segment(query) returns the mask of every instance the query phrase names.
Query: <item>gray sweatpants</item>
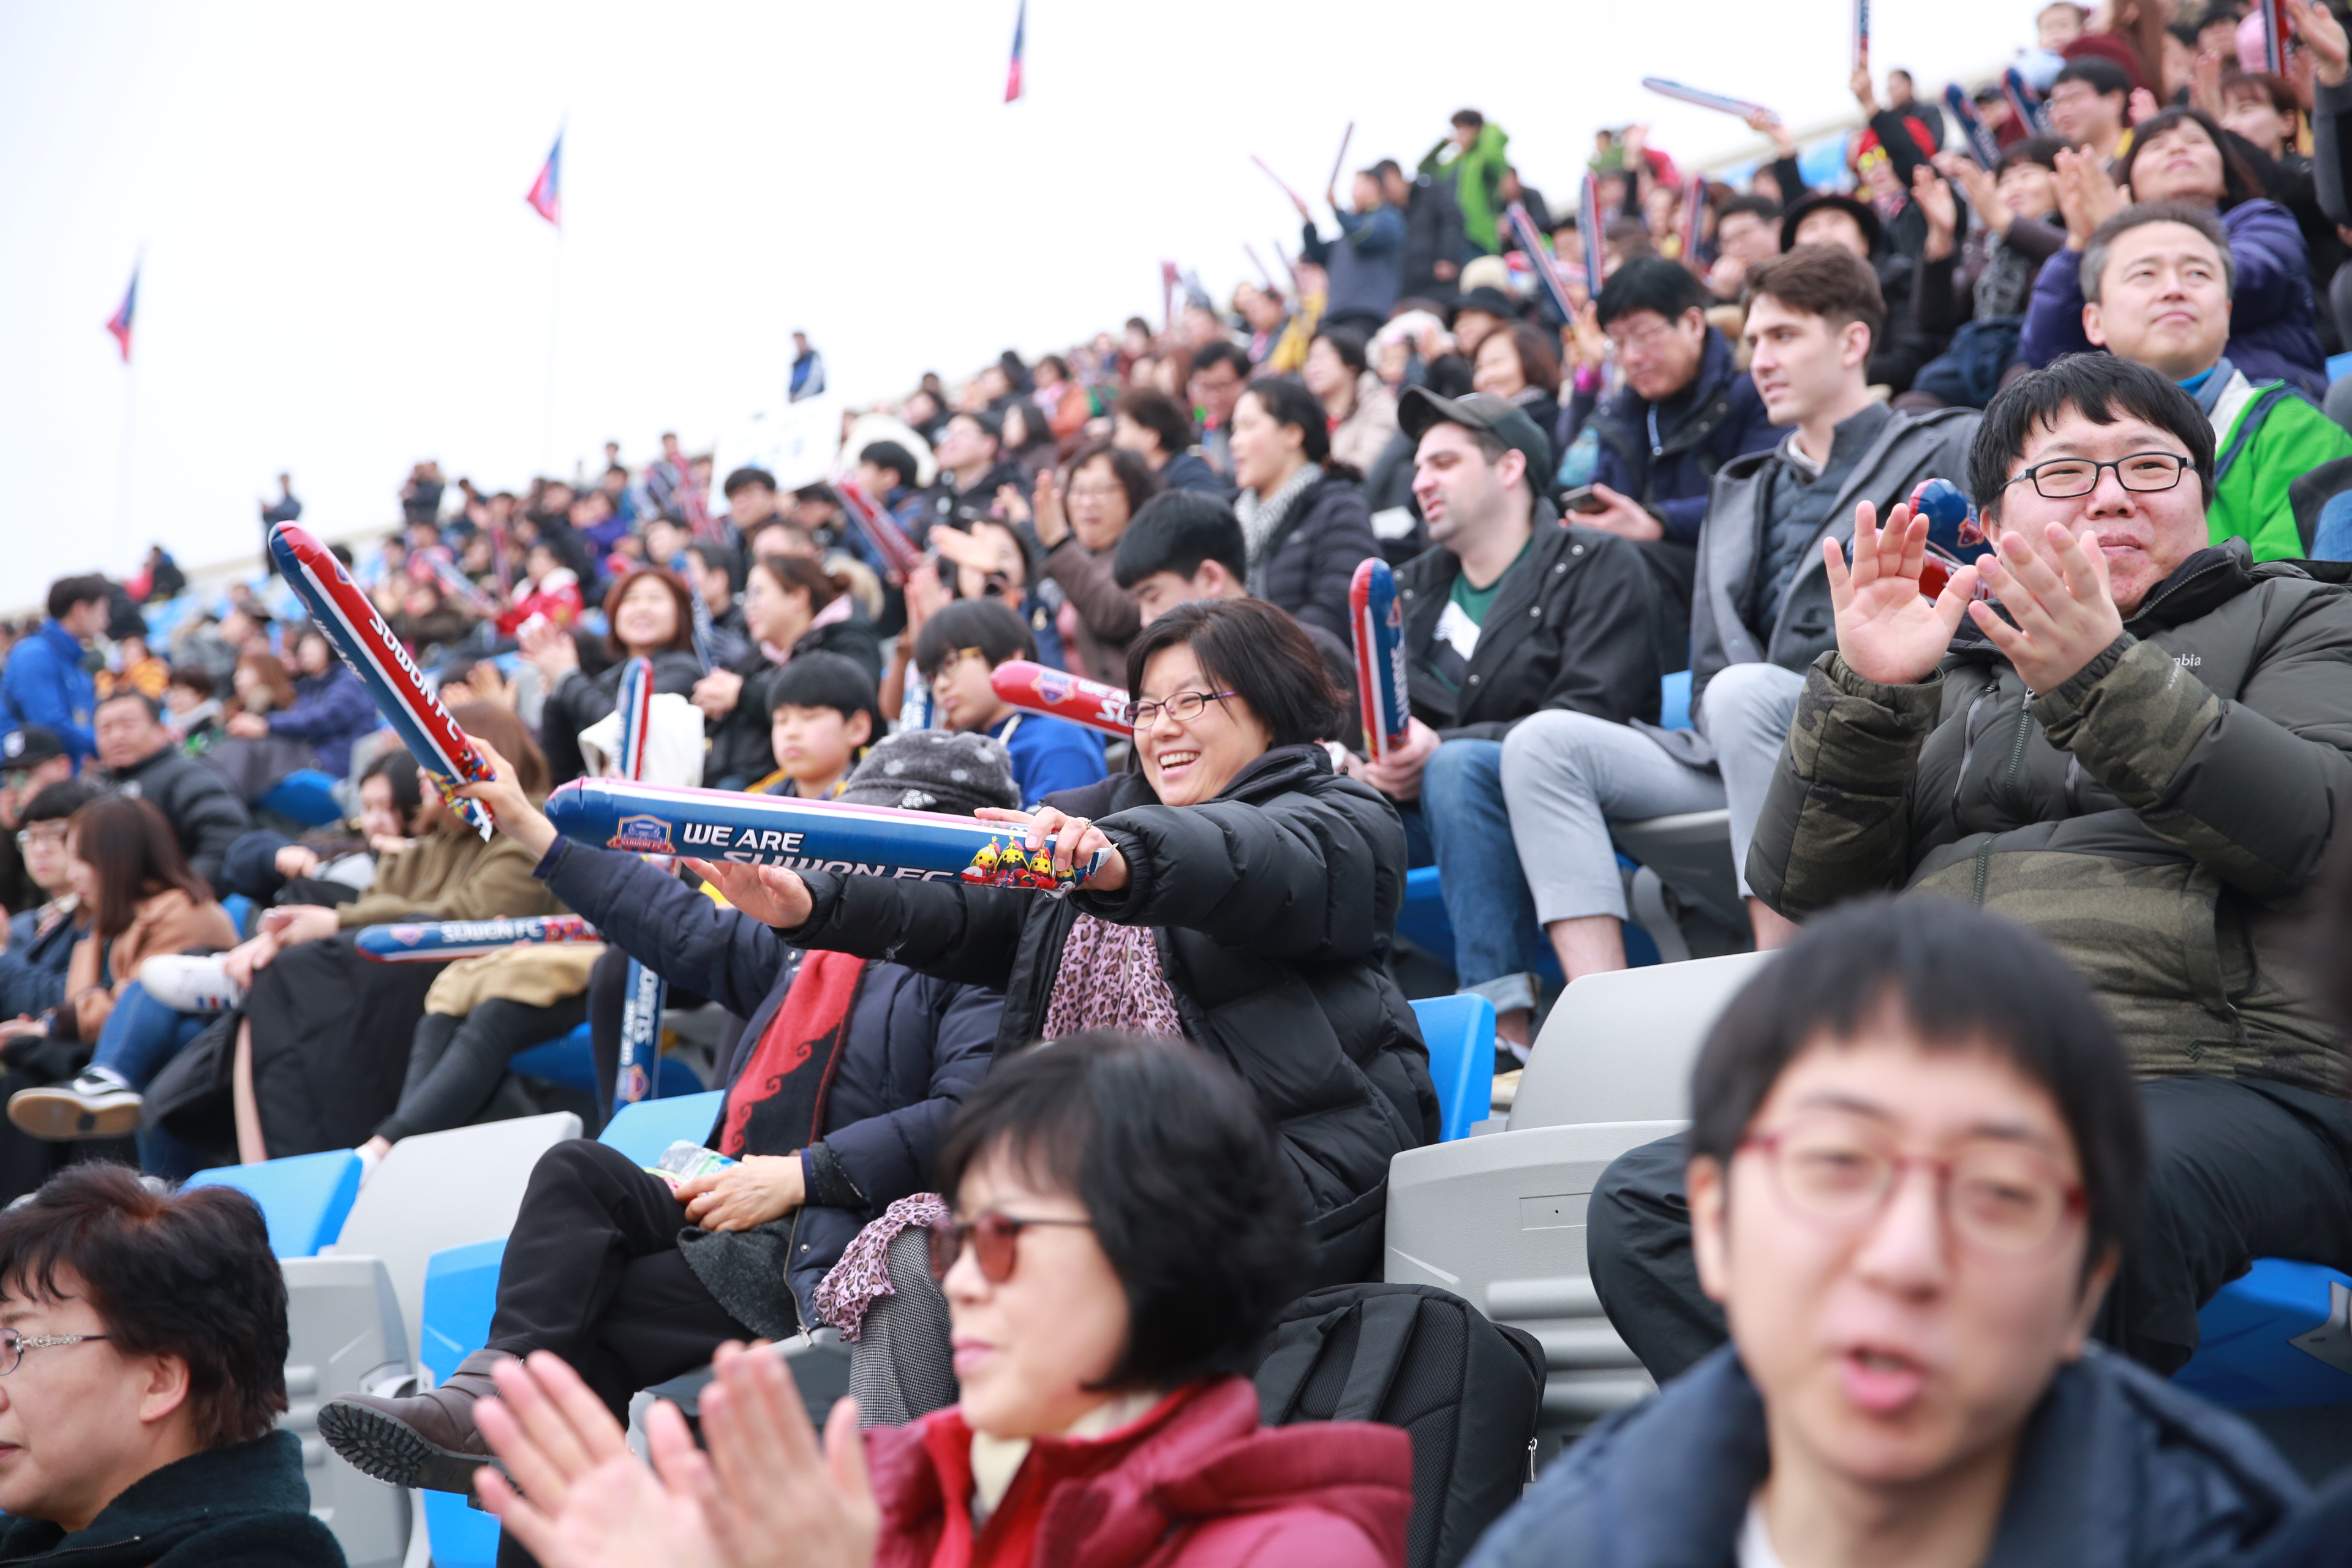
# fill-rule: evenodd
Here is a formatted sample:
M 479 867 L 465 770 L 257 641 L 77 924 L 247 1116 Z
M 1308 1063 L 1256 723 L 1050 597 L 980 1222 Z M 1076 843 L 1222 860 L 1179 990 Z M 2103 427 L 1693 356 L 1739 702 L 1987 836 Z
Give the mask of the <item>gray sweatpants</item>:
M 1712 678 L 1704 691 L 1700 727 L 1713 744 L 1717 762 L 1696 767 L 1673 758 L 1649 736 L 1629 726 L 1564 710 L 1537 713 L 1512 730 L 1503 745 L 1501 781 L 1515 841 L 1540 923 L 1602 914 L 1623 920 L 1628 912 L 1608 823 L 1727 808 L 1733 860 L 1746 895 L 1745 860 L 1756 821 L 1789 733 L 1804 675 L 1768 663 L 1731 665 Z

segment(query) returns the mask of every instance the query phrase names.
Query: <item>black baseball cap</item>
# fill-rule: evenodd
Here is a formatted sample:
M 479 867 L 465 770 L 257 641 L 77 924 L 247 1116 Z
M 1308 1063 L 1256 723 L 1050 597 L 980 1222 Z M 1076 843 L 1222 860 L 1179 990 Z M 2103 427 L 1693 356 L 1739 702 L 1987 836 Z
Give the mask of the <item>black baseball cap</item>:
M 1553 459 L 1550 438 L 1517 404 L 1494 395 L 1474 392 L 1455 400 L 1441 396 L 1420 385 L 1408 388 L 1398 402 L 1399 426 L 1416 444 L 1434 424 L 1448 423 L 1492 435 L 1526 456 L 1529 490 L 1540 497 L 1551 487 Z
M 48 728 L 26 724 L 0 737 L 0 768 L 12 770 L 27 769 L 69 754 L 56 732 Z

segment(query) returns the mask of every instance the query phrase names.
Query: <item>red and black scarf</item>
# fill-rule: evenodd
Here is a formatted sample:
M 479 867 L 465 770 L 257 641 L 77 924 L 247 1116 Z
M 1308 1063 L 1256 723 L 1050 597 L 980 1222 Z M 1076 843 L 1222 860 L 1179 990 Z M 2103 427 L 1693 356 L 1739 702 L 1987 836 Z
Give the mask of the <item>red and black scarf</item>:
M 818 1140 L 826 1098 L 846 1044 L 849 1018 L 865 961 L 848 954 L 812 951 L 804 955 L 783 999 L 727 1094 L 719 1152 L 740 1159 L 747 1151 L 779 1153 L 793 1152 Z

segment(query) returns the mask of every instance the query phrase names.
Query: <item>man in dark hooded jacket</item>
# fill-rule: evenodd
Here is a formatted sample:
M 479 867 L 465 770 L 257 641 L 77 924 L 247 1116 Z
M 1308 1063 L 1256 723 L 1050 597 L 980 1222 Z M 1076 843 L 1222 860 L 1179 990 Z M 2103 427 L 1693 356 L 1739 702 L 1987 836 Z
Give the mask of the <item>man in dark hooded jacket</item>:
M 320 1412 L 320 1435 L 366 1473 L 396 1485 L 466 1492 L 487 1450 L 471 1414 L 498 1360 L 543 1348 L 563 1356 L 619 1415 L 636 1390 L 701 1366 L 721 1342 L 758 1335 L 779 1339 L 814 1324 L 812 1293 L 863 1225 L 930 1182 L 931 1153 L 960 1099 L 987 1070 L 1003 1003 L 999 992 L 922 976 L 898 963 L 793 950 L 776 933 L 631 857 L 564 839 L 519 795 L 497 803 L 499 826 L 543 856 L 535 873 L 612 942 L 667 979 L 748 1019 L 728 1072 L 728 1098 L 709 1143 L 740 1163 L 675 1186 L 613 1149 L 587 1139 L 556 1144 L 535 1168 L 505 1255 L 489 1340 L 435 1391 L 409 1398 L 348 1397 Z M 874 749 L 839 797 L 844 803 L 961 813 L 1019 805 L 1003 748 L 985 737 L 925 730 L 891 737 Z

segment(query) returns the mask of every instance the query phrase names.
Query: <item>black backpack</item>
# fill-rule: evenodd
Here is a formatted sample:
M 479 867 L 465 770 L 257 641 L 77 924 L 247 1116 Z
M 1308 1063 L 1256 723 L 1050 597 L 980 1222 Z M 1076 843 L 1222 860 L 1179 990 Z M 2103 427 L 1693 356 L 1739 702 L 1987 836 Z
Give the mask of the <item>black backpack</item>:
M 1461 1298 L 1436 1288 L 1406 1284 L 1350 1284 L 1311 1291 L 1285 1309 L 1264 1346 L 1255 1380 L 1266 1426 L 1312 1420 L 1370 1420 L 1403 1428 L 1413 1442 L 1413 1503 L 1408 1536 L 1408 1568 L 1451 1568 L 1462 1561 L 1486 1529 L 1516 1501 L 1530 1479 L 1546 1373 L 1539 1342 L 1526 1331 L 1493 1323 Z

